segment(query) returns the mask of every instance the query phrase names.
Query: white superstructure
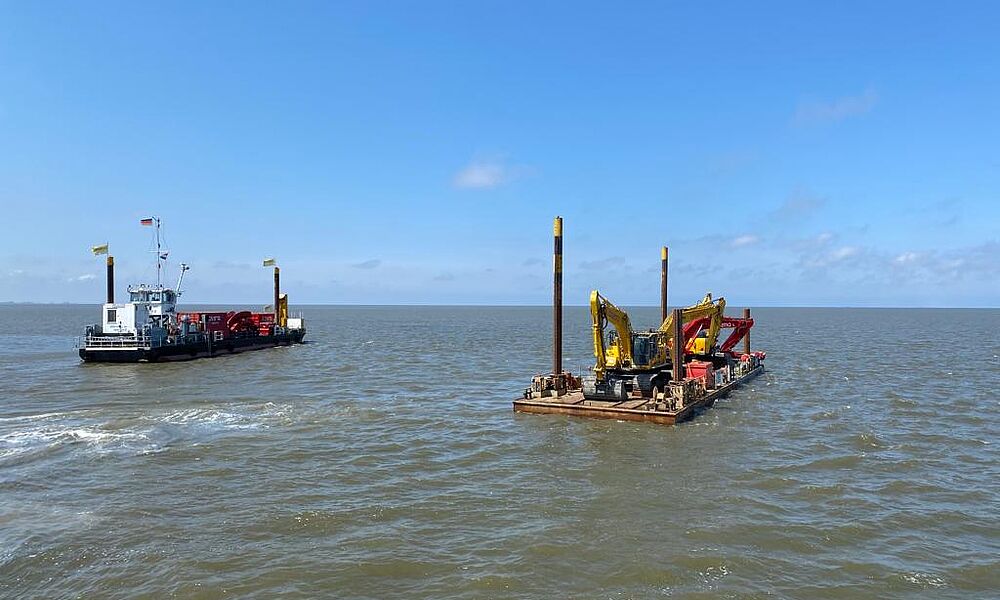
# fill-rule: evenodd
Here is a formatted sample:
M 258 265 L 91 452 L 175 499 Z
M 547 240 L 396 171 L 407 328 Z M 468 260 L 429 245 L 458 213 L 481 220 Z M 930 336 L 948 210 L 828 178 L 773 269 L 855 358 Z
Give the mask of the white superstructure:
M 105 335 L 143 335 L 153 337 L 161 337 L 176 326 L 176 306 L 178 294 L 175 290 L 161 286 L 148 286 L 144 284 L 137 287 L 128 287 L 129 303 L 107 303 L 103 305 L 103 318 L 101 333 Z

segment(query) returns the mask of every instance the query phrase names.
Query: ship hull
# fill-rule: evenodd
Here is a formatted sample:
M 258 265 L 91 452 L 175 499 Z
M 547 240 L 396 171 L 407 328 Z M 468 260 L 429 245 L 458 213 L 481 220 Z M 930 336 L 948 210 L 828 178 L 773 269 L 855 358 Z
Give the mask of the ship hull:
M 299 330 L 277 335 L 264 335 L 232 338 L 216 341 L 204 341 L 182 344 L 174 344 L 148 348 L 79 348 L 79 356 L 85 362 L 122 363 L 182 361 L 213 357 L 302 343 L 306 331 Z

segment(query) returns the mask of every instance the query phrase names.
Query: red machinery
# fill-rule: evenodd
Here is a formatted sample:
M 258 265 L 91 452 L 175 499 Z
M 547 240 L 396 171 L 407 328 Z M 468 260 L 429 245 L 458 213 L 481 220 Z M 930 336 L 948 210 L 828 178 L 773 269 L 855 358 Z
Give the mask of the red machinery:
M 721 329 L 734 329 L 719 347 L 720 352 L 729 353 L 735 355 L 731 350 L 748 334 L 754 323 L 753 318 L 739 318 L 723 316 L 721 320 Z M 695 340 L 700 332 L 710 326 L 712 317 L 708 316 L 693 320 L 684 326 L 685 349 L 689 354 L 693 349 Z
M 257 328 L 260 335 L 270 335 L 273 328 L 274 327 L 275 317 L 274 313 L 269 312 L 267 313 L 252 313 L 251 318 L 252 321 Z
M 240 311 L 238 312 L 231 312 L 227 314 L 226 324 L 226 328 L 230 333 L 235 333 L 253 330 L 256 331 L 257 327 L 253 322 L 252 315 L 249 311 Z
M 230 311 L 226 312 L 177 312 L 178 324 L 185 319 L 199 329 L 207 333 L 220 332 L 224 337 L 241 332 L 256 332 L 261 335 L 270 335 L 274 327 L 274 313 L 253 313 L 249 311 Z

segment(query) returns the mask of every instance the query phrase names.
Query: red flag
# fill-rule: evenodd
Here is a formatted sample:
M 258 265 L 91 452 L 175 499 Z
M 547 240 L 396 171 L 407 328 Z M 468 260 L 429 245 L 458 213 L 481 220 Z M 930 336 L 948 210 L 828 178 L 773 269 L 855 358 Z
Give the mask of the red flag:
M 153 218 L 144 218 L 139 222 L 144 226 L 152 226 L 154 221 Z

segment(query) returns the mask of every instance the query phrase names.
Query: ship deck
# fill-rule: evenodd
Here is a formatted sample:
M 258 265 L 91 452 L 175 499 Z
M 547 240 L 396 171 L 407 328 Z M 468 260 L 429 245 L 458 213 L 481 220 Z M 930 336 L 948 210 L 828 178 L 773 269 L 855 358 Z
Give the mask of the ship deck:
M 520 413 L 553 414 L 627 421 L 633 421 L 672 425 L 689 419 L 700 411 L 712 406 L 717 399 L 725 397 L 731 392 L 764 372 L 764 367 L 761 365 L 741 377 L 713 390 L 709 390 L 704 396 L 677 410 L 658 410 L 652 398 L 633 398 L 623 401 L 586 400 L 580 389 L 561 396 L 544 398 L 520 399 L 513 401 L 513 410 Z

